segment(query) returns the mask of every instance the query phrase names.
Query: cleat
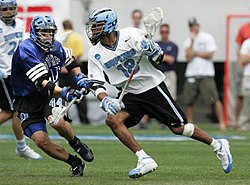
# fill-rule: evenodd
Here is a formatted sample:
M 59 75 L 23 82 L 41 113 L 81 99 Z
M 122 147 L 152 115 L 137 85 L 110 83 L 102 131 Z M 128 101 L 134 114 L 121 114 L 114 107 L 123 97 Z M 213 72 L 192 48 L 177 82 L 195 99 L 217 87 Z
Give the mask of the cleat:
M 232 156 L 230 152 L 230 148 L 229 143 L 226 139 L 218 139 L 217 141 L 220 143 L 221 147 L 216 151 L 215 151 L 217 155 L 217 157 L 220 161 L 221 159 L 221 164 L 225 173 L 229 173 L 231 170 L 233 165 L 233 161 Z
M 92 151 L 86 144 L 82 143 L 81 144 L 79 148 L 75 150 L 82 158 L 84 160 L 88 162 L 90 162 L 94 160 L 94 156 Z
M 32 149 L 28 146 L 27 146 L 23 149 L 25 150 L 20 150 L 16 148 L 16 149 L 15 151 L 17 156 L 22 157 L 26 159 L 35 160 L 41 160 L 42 158 L 42 156 L 41 155 L 37 153 Z
M 156 162 L 149 156 L 148 157 L 144 157 L 138 160 L 137 167 L 129 172 L 128 176 L 131 178 L 138 178 L 143 176 L 156 170 L 158 166 Z
M 83 176 L 83 172 L 85 167 L 85 165 L 83 161 L 81 161 L 81 159 L 76 156 L 75 155 L 76 161 L 71 165 L 72 177 L 76 177 Z

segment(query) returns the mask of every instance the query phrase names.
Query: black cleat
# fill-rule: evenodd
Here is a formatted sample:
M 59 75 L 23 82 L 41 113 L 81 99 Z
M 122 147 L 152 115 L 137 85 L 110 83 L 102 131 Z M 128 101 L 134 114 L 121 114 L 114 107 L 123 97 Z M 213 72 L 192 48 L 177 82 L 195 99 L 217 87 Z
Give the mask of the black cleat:
M 75 150 L 82 158 L 84 160 L 88 162 L 90 162 L 94 160 L 94 156 L 92 151 L 86 144 L 82 143 L 81 142 L 81 146 L 76 150 Z
M 72 163 L 71 168 L 72 173 L 72 177 L 76 177 L 83 176 L 83 172 L 85 167 L 85 163 L 79 158 L 76 156 L 75 155 L 76 160 Z

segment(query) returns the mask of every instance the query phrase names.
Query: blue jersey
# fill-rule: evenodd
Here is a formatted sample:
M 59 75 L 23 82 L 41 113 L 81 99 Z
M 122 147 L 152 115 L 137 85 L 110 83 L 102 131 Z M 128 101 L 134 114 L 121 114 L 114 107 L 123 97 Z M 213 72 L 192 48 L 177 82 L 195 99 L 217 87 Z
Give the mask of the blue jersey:
M 11 72 L 12 84 L 13 92 L 15 96 L 20 96 L 24 97 L 30 94 L 36 90 L 35 81 L 45 74 L 47 80 L 52 82 L 56 82 L 58 80 L 58 76 L 62 66 L 65 66 L 66 54 L 61 44 L 55 40 L 53 49 L 49 53 L 40 48 L 32 39 L 29 38 L 20 43 L 20 44 L 15 52 L 13 56 L 12 63 L 12 68 Z

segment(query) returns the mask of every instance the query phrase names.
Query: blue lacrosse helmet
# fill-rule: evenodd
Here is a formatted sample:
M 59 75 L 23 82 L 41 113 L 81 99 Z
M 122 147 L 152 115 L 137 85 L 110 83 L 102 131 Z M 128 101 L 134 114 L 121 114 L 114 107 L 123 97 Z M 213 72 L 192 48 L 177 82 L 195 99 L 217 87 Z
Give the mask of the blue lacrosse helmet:
M 110 33 L 116 30 L 117 26 L 118 26 L 117 21 L 117 15 L 115 11 L 113 9 L 109 8 L 101 8 L 95 10 L 90 14 L 88 22 L 86 24 L 86 31 L 89 39 L 93 45 L 95 45 L 101 40 L 102 36 Z
M 32 21 L 30 27 L 30 38 L 36 42 L 38 46 L 40 46 L 43 50 L 48 51 L 50 51 L 53 47 L 54 45 L 55 35 L 57 32 L 57 28 L 56 24 L 54 20 L 51 16 L 45 16 L 37 15 L 39 16 L 35 16 Z
M 7 25 L 11 25 L 15 22 L 16 16 L 18 12 L 17 11 L 17 1 L 15 0 L 0 0 L 0 19 Z

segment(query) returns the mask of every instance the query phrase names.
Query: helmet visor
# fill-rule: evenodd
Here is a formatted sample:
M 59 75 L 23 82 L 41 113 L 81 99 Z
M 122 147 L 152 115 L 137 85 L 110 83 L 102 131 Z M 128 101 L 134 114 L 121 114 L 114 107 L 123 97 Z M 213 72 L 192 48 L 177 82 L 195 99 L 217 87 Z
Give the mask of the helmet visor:
M 104 29 L 105 23 L 104 21 L 100 22 L 92 21 L 90 20 L 86 25 L 86 29 L 87 35 L 92 44 L 95 45 L 100 41 L 102 36 L 104 33 Z
M 53 47 L 54 42 L 55 38 L 55 35 L 57 31 L 57 29 L 41 29 L 37 31 L 37 40 L 41 46 L 42 45 L 44 48 L 48 49 L 52 49 Z

